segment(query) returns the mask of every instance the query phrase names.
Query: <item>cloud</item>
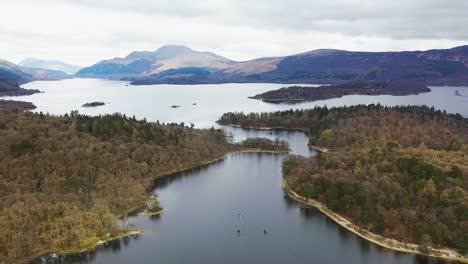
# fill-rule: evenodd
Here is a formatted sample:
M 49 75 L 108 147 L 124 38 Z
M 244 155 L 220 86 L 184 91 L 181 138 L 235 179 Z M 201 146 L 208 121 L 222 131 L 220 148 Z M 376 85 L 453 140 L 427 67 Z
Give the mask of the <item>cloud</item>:
M 464 26 L 468 24 L 468 1 L 413 0 L 409 1 L 395 0 L 258 0 L 254 1 L 238 0 L 206 0 L 202 1 L 188 0 L 41 0 L 18 0 L 2 4 L 2 15 L 0 19 L 0 57 L 17 61 L 29 56 L 66 60 L 86 66 L 102 59 L 125 55 L 134 50 L 154 50 L 165 44 L 183 44 L 196 49 L 213 51 L 234 59 L 243 60 L 263 56 L 276 56 L 301 52 L 318 48 L 336 48 L 354 50 L 393 50 L 443 48 L 467 43 L 468 33 Z

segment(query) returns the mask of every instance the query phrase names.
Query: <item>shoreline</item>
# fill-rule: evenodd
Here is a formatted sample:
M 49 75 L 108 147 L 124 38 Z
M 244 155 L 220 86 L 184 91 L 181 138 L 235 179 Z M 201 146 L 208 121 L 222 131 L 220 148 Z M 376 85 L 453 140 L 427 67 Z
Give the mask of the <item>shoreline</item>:
M 195 169 L 199 167 L 205 166 L 218 161 L 225 159 L 228 155 L 240 153 L 259 153 L 280 154 L 286 154 L 291 152 L 291 150 L 286 151 L 286 150 L 282 151 L 278 150 L 271 150 L 253 149 L 243 148 L 245 149 L 232 150 L 227 152 L 223 155 L 219 157 L 194 165 L 185 167 L 180 169 L 175 169 L 168 172 L 162 173 L 153 177 L 152 180 L 154 181 L 160 179 L 158 178 L 162 178 L 170 176 L 174 174 L 179 173 L 190 170 Z
M 93 250 L 102 245 L 115 240 L 123 238 L 129 236 L 139 234 L 143 233 L 142 232 L 141 230 L 129 230 L 129 231 L 123 234 L 119 235 L 115 237 L 110 238 L 106 240 L 100 240 L 93 246 L 83 249 L 78 252 L 74 251 L 70 252 L 65 251 L 64 254 L 82 253 Z
M 229 155 L 239 153 L 256 153 L 279 154 L 287 154 L 291 152 L 291 150 L 285 151 L 273 150 L 251 149 L 243 148 L 245 149 L 233 150 L 227 152 L 223 155 L 213 159 L 197 164 L 189 166 L 179 169 L 174 169 L 160 174 L 152 177 L 150 180 L 152 184 L 149 187 L 148 193 L 154 189 L 155 182 L 166 177 L 169 177 L 175 174 L 180 173 L 208 165 L 225 159 Z M 124 212 L 117 217 L 120 218 L 125 214 L 129 216 L 138 216 L 143 208 L 145 204 L 138 206 Z
M 393 239 L 384 237 L 366 230 L 354 224 L 344 217 L 332 211 L 319 201 L 301 196 L 291 189 L 285 180 L 283 180 L 281 185 L 284 191 L 285 190 L 289 197 L 298 202 L 312 206 L 331 219 L 337 224 L 358 236 L 368 241 L 383 247 L 389 249 L 401 252 L 422 255 L 452 261 L 457 261 L 463 263 L 468 263 L 468 258 L 461 255 L 457 252 L 451 249 L 442 249 L 429 247 L 432 253 L 426 254 L 421 252 L 417 249 L 419 245 L 417 244 L 403 242 Z
M 164 212 L 164 208 L 162 208 L 162 209 L 156 212 L 149 212 L 146 210 L 138 214 L 137 216 L 151 216 L 158 215 Z
M 18 261 L 17 263 L 29 263 L 34 260 L 42 256 L 48 255 L 53 253 L 57 253 L 65 255 L 73 254 L 77 254 L 86 252 L 91 251 L 104 244 L 121 238 L 129 236 L 144 233 L 140 230 L 130 230 L 125 233 L 105 240 L 99 240 L 94 244 L 88 247 L 80 249 L 74 250 L 66 250 L 62 251 L 58 250 L 57 251 L 51 250 L 43 251 L 34 255 Z M 194 165 L 190 166 L 180 169 L 171 170 L 170 172 L 163 173 L 152 178 L 152 182 L 153 182 L 161 178 L 168 177 L 178 173 L 191 170 L 200 167 L 206 166 L 212 163 L 223 160 L 229 155 L 233 154 L 242 153 L 258 153 L 281 154 L 286 154 L 291 151 L 279 151 L 256 149 L 240 149 L 226 152 L 225 154 L 217 158 Z M 147 216 L 158 215 L 164 212 L 164 208 L 157 212 L 153 213 L 137 213 L 144 205 L 137 207 L 123 213 L 119 215 L 119 219 L 122 215 L 126 214 L 137 217 L 142 216 Z M 153 190 L 154 186 L 150 189 Z
M 215 122 L 218 124 L 224 126 L 228 126 L 245 129 L 256 130 L 285 130 L 298 131 L 302 132 L 307 133 L 307 129 L 300 128 L 296 128 L 278 127 L 244 127 L 240 125 L 233 124 L 227 123 L 221 123 L 217 121 Z
M 408 243 L 389 238 L 373 233 L 354 224 L 344 217 L 332 211 L 319 201 L 301 196 L 288 187 L 287 181 L 283 179 L 281 186 L 285 190 L 289 197 L 298 202 L 312 206 L 331 219 L 337 224 L 365 240 L 391 250 L 405 253 L 416 254 L 435 258 L 464 263 L 468 263 L 468 257 L 463 256 L 454 250 L 447 248 L 434 248 L 429 246 L 431 253 L 428 254 L 421 252 L 417 249 L 420 245 L 412 243 Z M 239 125 L 231 124 L 222 124 L 217 122 L 218 124 L 247 129 L 270 130 L 287 130 L 300 131 L 307 133 L 306 129 L 277 127 L 243 127 Z M 332 150 L 329 149 L 308 144 L 308 146 L 320 153 L 326 153 Z
M 31 262 L 43 256 L 46 256 L 52 254 L 57 253 L 61 255 L 65 255 L 78 254 L 88 252 L 94 250 L 103 245 L 112 241 L 126 237 L 134 235 L 140 234 L 143 232 L 139 230 L 128 230 L 128 231 L 122 234 L 103 240 L 99 240 L 94 244 L 84 248 L 73 250 L 71 249 L 62 251 L 58 250 L 54 251 L 55 250 L 45 250 L 34 255 L 21 260 L 20 261 L 14 263 L 22 263 L 26 264 Z
M 312 145 L 308 144 L 308 147 L 317 151 L 321 153 L 326 153 L 331 151 L 330 149 L 322 147 Z

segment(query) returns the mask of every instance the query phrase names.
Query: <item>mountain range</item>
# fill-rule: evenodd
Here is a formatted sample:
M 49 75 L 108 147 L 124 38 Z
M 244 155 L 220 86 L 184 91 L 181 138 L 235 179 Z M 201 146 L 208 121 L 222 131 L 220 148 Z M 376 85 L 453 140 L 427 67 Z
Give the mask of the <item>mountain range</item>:
M 353 81 L 392 81 L 397 80 L 414 81 L 429 85 L 468 85 L 468 45 L 453 48 L 422 51 L 382 52 L 362 52 L 328 49 L 321 49 L 288 56 L 260 58 L 247 61 L 237 61 L 209 52 L 196 51 L 184 46 L 168 45 L 153 51 L 136 51 L 123 58 L 117 58 L 101 61 L 91 66 L 83 68 L 73 75 L 68 75 L 80 67 L 56 61 L 47 61 L 36 59 L 28 59 L 17 65 L 4 60 L 0 60 L 0 79 L 4 81 L 0 86 L 9 87 L 14 83 L 21 84 L 35 80 L 53 80 L 74 77 L 86 77 L 129 80 L 134 84 L 190 84 L 240 82 L 309 83 L 320 84 L 335 84 Z
M 421 82 L 428 85 L 468 85 L 468 46 L 462 46 L 449 49 L 444 49 L 421 51 L 384 52 L 362 52 L 328 49 L 321 49 L 293 55 L 281 57 L 260 58 L 248 61 L 234 61 L 213 53 L 196 51 L 184 46 L 168 45 L 154 51 L 134 51 L 124 58 L 116 58 L 102 61 L 78 71 L 75 76 L 130 80 L 135 84 L 175 83 L 182 84 L 240 82 L 310 83 L 337 83 L 362 80 L 368 81 L 408 80 Z
M 79 71 L 82 67 L 65 63 L 60 61 L 54 60 L 45 60 L 34 58 L 27 58 L 19 63 L 18 66 L 35 69 L 48 70 L 60 72 L 64 74 L 72 75 Z

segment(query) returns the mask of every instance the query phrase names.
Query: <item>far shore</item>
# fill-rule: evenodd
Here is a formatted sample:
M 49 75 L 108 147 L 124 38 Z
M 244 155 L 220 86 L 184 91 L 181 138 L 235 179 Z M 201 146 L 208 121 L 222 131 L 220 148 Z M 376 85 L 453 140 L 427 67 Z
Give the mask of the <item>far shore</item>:
M 208 161 L 205 161 L 195 165 L 188 166 L 184 168 L 180 169 L 176 169 L 157 175 L 153 177 L 153 180 L 157 180 L 157 179 L 170 176 L 174 174 L 184 172 L 211 164 L 224 159 L 228 156 L 232 154 L 241 153 L 258 153 L 279 154 L 287 154 L 291 152 L 291 150 L 285 151 L 255 149 L 251 149 L 243 148 L 245 149 L 234 150 L 230 151 L 219 157 Z
M 344 217 L 332 211 L 319 201 L 301 196 L 291 189 L 284 179 L 281 186 L 285 190 L 289 197 L 301 203 L 312 206 L 316 208 L 325 215 L 341 226 L 364 239 L 383 247 L 393 250 L 401 252 L 416 254 L 453 261 L 456 261 L 464 263 L 468 263 L 468 258 L 451 249 L 442 249 L 429 247 L 431 254 L 426 254 L 421 252 L 417 249 L 419 245 L 418 244 L 408 243 L 389 238 L 387 238 L 364 229 L 352 223 Z

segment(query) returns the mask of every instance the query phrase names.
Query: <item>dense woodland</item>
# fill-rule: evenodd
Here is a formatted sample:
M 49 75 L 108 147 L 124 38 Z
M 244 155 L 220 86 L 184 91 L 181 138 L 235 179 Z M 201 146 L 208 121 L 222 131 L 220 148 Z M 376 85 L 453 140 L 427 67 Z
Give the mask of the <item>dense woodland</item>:
M 35 93 L 39 93 L 41 91 L 34 89 L 27 89 L 21 88 L 15 80 L 1 75 L 1 72 L 0 75 L 0 96 L 17 96 L 30 95 Z
M 427 245 L 454 248 L 464 254 L 468 254 L 468 121 L 460 115 L 452 115 L 422 106 L 396 107 L 385 107 L 378 105 L 329 108 L 254 114 L 228 113 L 221 118 L 221 122 L 247 126 L 268 126 L 301 128 L 309 132 L 310 144 L 331 149 L 327 152 L 310 158 L 291 156 L 283 163 L 283 174 L 289 185 L 301 195 L 321 201 L 334 211 L 343 215 L 362 227 L 382 235 L 408 242 L 415 242 L 421 245 L 420 251 L 428 251 Z
M 329 85 L 317 87 L 312 87 L 292 86 L 270 91 L 250 97 L 252 99 L 259 99 L 267 102 L 278 103 L 285 102 L 292 103 L 306 101 L 311 101 L 324 100 L 333 98 L 337 98 L 348 95 L 389 95 L 400 96 L 431 92 L 430 88 L 420 83 L 408 81 L 394 81 L 379 82 L 357 81 L 349 82 L 333 85 Z
M 59 117 L 0 108 L 0 224 L 0 262 L 10 263 L 42 252 L 74 250 L 91 246 L 101 238 L 118 235 L 126 228 L 117 221 L 117 217 L 146 203 L 148 196 L 147 192 L 155 177 L 215 159 L 240 146 L 228 143 L 223 131 L 215 129 L 200 130 L 183 124 L 163 124 L 141 121 L 118 114 L 93 117 L 85 116 L 75 112 Z
M 281 140 L 280 141 L 277 137 L 274 141 L 267 138 L 247 138 L 239 143 L 240 146 L 245 149 L 253 149 L 255 150 L 260 149 L 264 151 L 281 152 L 289 152 L 289 145 L 287 141 Z

